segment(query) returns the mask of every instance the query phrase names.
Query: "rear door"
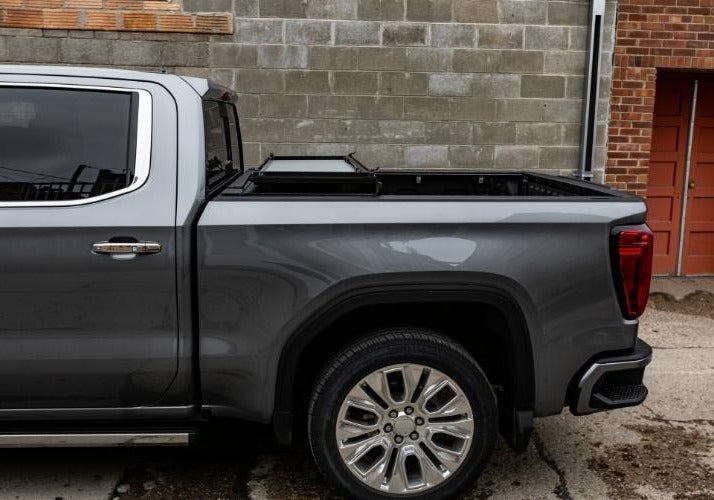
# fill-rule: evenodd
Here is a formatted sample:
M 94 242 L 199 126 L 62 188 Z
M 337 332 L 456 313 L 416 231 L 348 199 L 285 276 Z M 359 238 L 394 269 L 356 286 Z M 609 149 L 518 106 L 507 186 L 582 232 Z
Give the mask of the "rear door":
M 656 274 L 675 274 L 680 234 L 680 225 L 688 140 L 688 129 L 692 91 L 691 81 L 680 78 L 663 78 L 658 81 L 655 105 L 647 191 L 648 223 L 655 235 L 655 245 L 653 263 L 653 269 Z
M 44 77 L 40 84 L 28 76 L 3 75 L 0 85 L 0 305 L 0 409 L 77 408 L 111 408 L 150 405 L 158 401 L 170 385 L 177 371 L 177 321 L 175 231 L 176 184 L 176 109 L 170 95 L 159 86 L 142 82 Z

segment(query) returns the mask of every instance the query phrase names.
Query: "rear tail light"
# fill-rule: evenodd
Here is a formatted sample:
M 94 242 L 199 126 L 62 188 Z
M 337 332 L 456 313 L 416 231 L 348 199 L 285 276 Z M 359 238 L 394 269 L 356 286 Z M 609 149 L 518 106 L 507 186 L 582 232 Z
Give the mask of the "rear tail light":
M 640 316 L 644 311 L 648 300 L 652 269 L 653 245 L 653 234 L 646 225 L 636 229 L 625 229 L 616 234 L 617 244 L 617 261 L 618 267 L 616 275 L 619 280 L 620 301 L 624 316 L 628 319 L 634 319 Z

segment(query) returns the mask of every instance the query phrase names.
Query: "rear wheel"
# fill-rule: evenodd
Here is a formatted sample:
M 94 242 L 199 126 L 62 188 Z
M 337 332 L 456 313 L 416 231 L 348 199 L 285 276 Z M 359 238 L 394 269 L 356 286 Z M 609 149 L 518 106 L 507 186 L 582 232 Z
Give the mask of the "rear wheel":
M 485 375 L 476 362 L 462 347 L 436 332 L 420 329 L 400 328 L 376 332 L 344 350 L 326 365 L 314 388 L 308 412 L 308 434 L 313 455 L 321 471 L 343 494 L 359 498 L 451 498 L 469 484 L 481 471 L 491 454 L 497 430 L 497 413 L 495 396 Z

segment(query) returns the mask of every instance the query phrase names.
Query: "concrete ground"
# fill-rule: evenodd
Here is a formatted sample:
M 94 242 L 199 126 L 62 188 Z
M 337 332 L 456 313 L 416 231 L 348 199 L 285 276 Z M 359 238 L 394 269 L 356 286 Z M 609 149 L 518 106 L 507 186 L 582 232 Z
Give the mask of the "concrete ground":
M 714 281 L 658 280 L 652 288 L 656 294 L 642 320 L 640 335 L 654 347 L 654 361 L 645 373 L 650 395 L 643 406 L 577 418 L 564 411 L 561 415 L 537 420 L 535 435 L 525 455 L 515 455 L 500 441 L 490 465 L 464 498 L 473 499 L 599 499 L 603 498 L 714 499 L 714 295 L 692 291 L 714 286 Z M 204 446 L 196 449 L 0 450 L 0 499 L 207 499 L 249 498 L 253 499 L 328 498 L 335 496 L 316 473 L 304 444 L 285 448 L 277 445 L 266 428 L 225 429 Z

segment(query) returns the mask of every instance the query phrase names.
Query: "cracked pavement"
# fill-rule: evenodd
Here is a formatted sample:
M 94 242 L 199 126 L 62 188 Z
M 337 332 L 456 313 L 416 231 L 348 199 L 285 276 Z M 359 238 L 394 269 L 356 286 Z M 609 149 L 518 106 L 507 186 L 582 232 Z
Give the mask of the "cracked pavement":
M 490 465 L 464 497 L 470 499 L 593 499 L 597 498 L 714 499 L 714 320 L 706 315 L 681 314 L 682 307 L 658 301 L 643 316 L 639 335 L 654 348 L 654 359 L 644 378 L 651 392 L 644 406 L 574 418 L 566 409 L 559 416 L 537 419 L 533 440 L 524 454 L 515 455 L 500 439 Z M 0 499 L 148 499 L 249 498 L 253 499 L 330 498 L 335 496 L 316 473 L 305 444 L 282 447 L 275 443 L 268 428 L 235 426 L 220 430 L 205 445 L 190 449 L 169 449 L 3 450 L 0 454 Z

